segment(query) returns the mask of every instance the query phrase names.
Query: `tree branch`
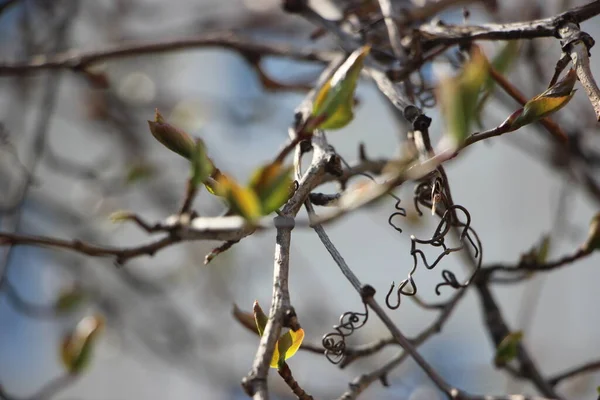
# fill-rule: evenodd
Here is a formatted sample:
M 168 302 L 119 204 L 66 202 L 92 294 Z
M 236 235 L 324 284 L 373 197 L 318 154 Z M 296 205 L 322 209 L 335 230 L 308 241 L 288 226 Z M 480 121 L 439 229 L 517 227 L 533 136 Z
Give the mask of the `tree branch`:
M 564 52 L 569 55 L 571 59 L 579 80 L 584 88 L 592 105 L 595 112 L 597 121 L 600 121 L 600 90 L 593 76 L 590 68 L 589 51 L 595 42 L 586 32 L 581 32 L 578 25 L 572 22 L 567 22 L 558 30 L 562 46 Z
M 568 370 L 551 378 L 547 381 L 551 384 L 549 385 L 555 386 L 564 380 L 573 378 L 578 375 L 592 372 L 600 369 L 600 361 L 594 361 L 582 365 L 578 367 Z
M 475 281 L 475 286 L 478 292 L 481 302 L 484 321 L 495 348 L 497 348 L 504 338 L 511 332 L 491 291 L 487 284 L 486 279 L 482 278 L 485 274 L 481 271 L 478 277 Z M 524 345 L 521 343 L 518 344 L 517 359 L 520 364 L 520 373 L 522 377 L 531 381 L 540 392 L 545 396 L 555 399 L 561 399 L 547 380 L 545 380 L 530 356 Z
M 0 63 L 0 76 L 15 75 L 25 75 L 43 70 L 69 69 L 73 71 L 81 71 L 97 63 L 136 56 L 165 53 L 200 48 L 222 48 L 237 52 L 243 55 L 248 54 L 256 54 L 264 56 L 272 56 L 288 58 L 301 61 L 307 61 L 330 62 L 335 56 L 336 52 L 305 49 L 297 49 L 290 46 L 278 44 L 268 44 L 254 41 L 230 31 L 204 33 L 196 37 L 184 38 L 153 42 L 134 42 L 126 43 L 96 51 L 79 51 L 75 50 L 49 57 L 39 56 L 34 60 L 14 63 Z
M 422 25 L 418 30 L 424 51 L 436 45 L 444 44 L 448 45 L 468 42 L 476 40 L 503 40 L 532 39 L 542 37 L 558 37 L 558 29 L 567 21 L 579 23 L 594 17 L 600 13 L 600 1 L 596 0 L 585 5 L 573 8 L 554 17 L 529 21 L 500 24 L 484 24 L 476 26 L 462 25 L 450 25 L 441 23 Z

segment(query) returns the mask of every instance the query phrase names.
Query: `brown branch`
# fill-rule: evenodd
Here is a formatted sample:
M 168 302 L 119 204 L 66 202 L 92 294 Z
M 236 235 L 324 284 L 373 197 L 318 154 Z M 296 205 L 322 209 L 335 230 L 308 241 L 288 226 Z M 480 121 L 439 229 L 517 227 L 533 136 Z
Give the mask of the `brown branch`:
M 0 233 L 0 246 L 7 246 L 30 245 L 45 247 L 64 249 L 94 257 L 115 257 L 117 264 L 123 264 L 128 260 L 143 255 L 153 256 L 157 252 L 179 241 L 176 237 L 166 237 L 143 245 L 125 248 L 101 246 L 77 240 L 66 240 L 49 237 L 30 235 L 32 236 L 7 233 Z
M 402 351 L 381 367 L 367 374 L 360 376 L 350 383 L 350 388 L 338 400 L 351 400 L 355 399 L 374 382 L 384 379 L 389 373 L 392 370 L 402 363 L 409 355 L 406 351 Z M 412 344 L 416 347 L 420 346 L 433 335 L 440 332 L 443 326 L 449 318 L 454 309 L 466 292 L 464 289 L 458 292 L 446 305 L 435 321 L 424 331 L 419 334 L 415 339 L 411 340 Z
M 544 263 L 539 263 L 528 261 L 523 261 L 514 267 L 510 267 L 503 265 L 494 265 L 483 268 L 483 271 L 489 276 L 495 272 L 506 272 L 517 273 L 530 272 L 547 272 L 552 271 L 564 266 L 569 265 L 586 257 L 593 253 L 593 249 L 582 246 L 573 253 L 566 255 L 553 261 Z
M 300 400 L 314 400 L 312 396 L 302 389 L 298 383 L 294 378 L 288 364 L 284 362 L 282 367 L 278 368 L 278 372 L 285 382 L 290 388 L 296 397 Z
M 600 369 L 600 361 L 593 361 L 572 369 L 566 371 L 553 377 L 548 380 L 551 386 L 555 386 L 564 380 L 573 378 L 579 375 L 592 372 Z
M 43 70 L 69 69 L 75 71 L 80 71 L 98 63 L 129 57 L 153 54 L 158 54 L 200 48 L 222 48 L 237 52 L 243 55 L 247 53 L 288 58 L 296 60 L 326 62 L 331 61 L 335 56 L 336 52 L 321 51 L 306 49 L 297 49 L 286 45 L 276 44 L 268 44 L 255 41 L 228 31 L 202 34 L 196 37 L 184 38 L 153 42 L 130 42 L 95 51 L 72 51 L 49 57 L 41 56 L 32 61 L 12 63 L 0 63 L 0 76 L 13 75 L 25 75 Z
M 492 340 L 496 349 L 504 338 L 511 332 L 493 295 L 485 279 L 486 274 L 481 271 L 474 283 L 480 298 L 481 302 L 485 325 Z M 555 399 L 561 399 L 552 386 L 544 378 L 540 372 L 523 344 L 519 342 L 517 353 L 517 359 L 520 365 L 519 371 L 521 376 L 529 381 L 545 396 Z

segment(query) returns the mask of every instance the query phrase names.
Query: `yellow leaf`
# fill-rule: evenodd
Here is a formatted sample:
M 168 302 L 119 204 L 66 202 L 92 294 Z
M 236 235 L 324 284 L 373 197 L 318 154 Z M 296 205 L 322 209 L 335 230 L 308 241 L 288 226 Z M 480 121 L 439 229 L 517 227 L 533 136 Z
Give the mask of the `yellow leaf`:
M 261 216 L 261 206 L 257 195 L 250 189 L 242 187 L 232 179 L 224 174 L 219 174 L 217 181 L 216 187 L 214 188 L 217 195 L 225 198 L 228 202 L 232 210 L 232 211 L 250 221 L 255 220 Z
M 281 207 L 289 198 L 292 181 L 291 174 L 293 167 L 283 167 L 282 162 L 275 162 L 264 167 L 258 169 L 251 178 L 249 187 L 256 193 L 260 201 L 263 215 L 267 215 Z
M 363 64 L 366 57 L 370 51 L 370 46 L 364 46 L 352 53 L 336 71 L 330 79 L 324 83 L 317 93 L 314 103 L 311 118 L 313 123 L 308 125 L 308 130 L 319 129 L 338 129 L 343 127 L 349 123 L 353 118 L 353 114 L 354 94 Z
M 91 358 L 93 346 L 97 336 L 104 326 L 104 320 L 102 316 L 95 315 L 86 317 L 79 322 L 73 332 L 66 336 L 63 340 L 61 348 L 61 357 L 66 370 L 71 374 L 79 374 L 88 365 Z
M 567 104 L 571 99 L 576 91 L 573 88 L 577 78 L 576 72 L 571 68 L 568 73 L 557 83 L 539 95 L 528 101 L 522 109 L 518 110 L 509 117 L 503 124 L 509 124 L 511 131 L 518 129 L 523 126 L 539 120 L 559 110 Z
M 301 345 L 304 337 L 304 332 L 301 328 L 294 332 L 295 331 L 290 330 L 281 336 L 276 345 L 274 353 L 270 365 L 273 368 L 277 368 L 286 360 L 290 358 L 297 352 Z

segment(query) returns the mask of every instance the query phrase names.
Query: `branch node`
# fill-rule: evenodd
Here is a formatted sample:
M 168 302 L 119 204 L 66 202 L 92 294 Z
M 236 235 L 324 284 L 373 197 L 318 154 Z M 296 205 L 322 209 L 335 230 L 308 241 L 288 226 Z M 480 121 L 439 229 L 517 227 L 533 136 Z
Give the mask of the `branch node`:
M 361 299 L 362 297 L 363 302 L 365 302 L 369 299 L 373 298 L 376 292 L 375 288 L 370 285 L 367 284 L 362 287 L 360 293 Z

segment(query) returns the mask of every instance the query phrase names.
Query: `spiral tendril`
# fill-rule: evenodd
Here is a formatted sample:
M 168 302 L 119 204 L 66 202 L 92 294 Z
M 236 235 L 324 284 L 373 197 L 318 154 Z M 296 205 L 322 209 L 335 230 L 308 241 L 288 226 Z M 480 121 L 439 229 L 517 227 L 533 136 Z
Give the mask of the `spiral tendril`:
M 325 350 L 325 355 L 330 362 L 334 364 L 339 364 L 345 358 L 346 341 L 345 339 L 358 329 L 365 325 L 368 319 L 368 310 L 367 306 L 364 302 L 364 312 L 346 312 L 340 317 L 338 325 L 333 325 L 334 332 L 331 332 L 325 335 L 322 340 L 322 344 Z

